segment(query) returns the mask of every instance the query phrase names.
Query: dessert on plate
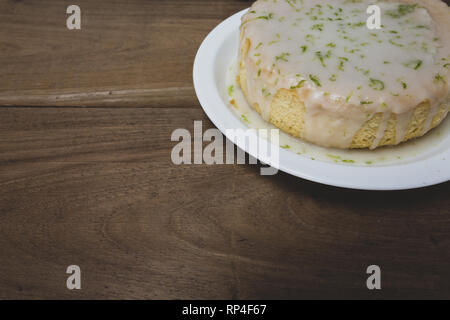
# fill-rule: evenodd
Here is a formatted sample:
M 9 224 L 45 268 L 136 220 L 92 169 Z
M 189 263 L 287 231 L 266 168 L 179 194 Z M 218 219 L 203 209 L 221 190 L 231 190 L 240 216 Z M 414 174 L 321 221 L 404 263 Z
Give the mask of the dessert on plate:
M 371 0 L 258 0 L 242 18 L 238 81 L 250 105 L 266 120 L 287 133 L 318 145 L 345 149 L 354 148 L 375 148 L 387 145 L 394 145 L 423 135 L 441 123 L 449 111 L 449 96 L 448 71 L 450 67 L 450 8 L 440 0 L 384 0 L 375 2 Z M 373 3 L 381 9 L 381 24 L 379 29 L 368 29 L 367 20 L 371 16 L 366 10 Z

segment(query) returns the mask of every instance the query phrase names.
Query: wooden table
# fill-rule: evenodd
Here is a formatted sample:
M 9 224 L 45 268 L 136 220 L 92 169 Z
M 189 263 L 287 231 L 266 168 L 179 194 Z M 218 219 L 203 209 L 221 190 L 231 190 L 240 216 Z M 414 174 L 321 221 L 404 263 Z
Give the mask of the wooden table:
M 82 11 L 82 30 L 72 32 L 66 28 L 66 9 L 72 0 L 37 0 L 15 1 L 0 0 L 0 298 L 176 299 L 193 298 L 224 299 L 339 298 L 450 298 L 450 183 L 418 190 L 395 192 L 367 192 L 342 189 L 316 184 L 281 173 L 275 176 L 260 176 L 258 165 L 173 165 L 170 155 L 174 142 L 169 141 L 172 131 L 180 127 L 192 131 L 194 120 L 202 120 L 205 129 L 214 127 L 201 109 L 194 92 L 191 73 L 195 53 L 202 40 L 212 28 L 225 18 L 249 5 L 251 1 L 223 0 L 210 1 L 192 0 L 148 1 L 141 0 L 77 1 Z M 382 291 L 369 291 L 366 287 L 366 268 L 374 263 L 382 269 Z M 66 289 L 66 267 L 75 264 L 82 269 L 82 290 Z

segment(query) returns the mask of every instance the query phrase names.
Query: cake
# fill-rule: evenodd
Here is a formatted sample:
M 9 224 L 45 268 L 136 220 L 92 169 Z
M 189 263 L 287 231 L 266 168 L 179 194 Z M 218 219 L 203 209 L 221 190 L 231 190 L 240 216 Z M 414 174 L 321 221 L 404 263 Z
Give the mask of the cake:
M 375 148 L 388 145 L 395 145 L 423 135 L 441 123 L 449 111 L 449 96 L 448 73 L 450 66 L 450 8 L 441 0 L 397 0 L 393 1 L 345 0 L 258 0 L 242 18 L 239 60 L 239 73 L 237 80 L 249 104 L 267 121 L 289 134 L 320 146 L 345 149 L 356 148 Z M 381 9 L 381 24 L 378 29 L 368 29 L 367 20 L 371 15 L 365 11 L 374 3 Z

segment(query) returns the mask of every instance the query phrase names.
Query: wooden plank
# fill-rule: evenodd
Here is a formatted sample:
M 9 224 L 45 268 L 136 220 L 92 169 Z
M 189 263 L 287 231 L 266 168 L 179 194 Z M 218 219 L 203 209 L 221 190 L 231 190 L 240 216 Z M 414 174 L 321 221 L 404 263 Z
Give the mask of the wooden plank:
M 250 165 L 173 165 L 170 158 L 171 147 L 170 132 L 179 127 L 192 130 L 192 120 L 204 120 L 204 129 L 212 127 L 201 110 L 193 108 L 176 109 L 92 108 L 1 108 L 0 114 L 0 298 L 306 298 L 402 298 L 429 297 L 450 298 L 450 216 L 449 183 L 425 189 L 399 192 L 367 192 L 333 188 L 309 182 L 281 173 L 273 177 L 259 177 L 259 167 Z M 381 265 L 383 274 L 382 292 L 369 292 L 365 286 L 366 277 L 365 268 L 372 264 Z M 82 291 L 68 291 L 65 286 L 67 265 L 78 264 L 82 269 Z
M 31 0 L 27 1 L 0 1 L 0 64 L 2 68 L 0 75 L 0 106 L 173 106 L 179 106 L 182 100 L 187 107 L 196 104 L 192 81 L 192 66 L 197 49 L 210 30 L 228 16 L 248 6 L 249 2 L 224 0 L 212 1 L 207 0 L 187 1 L 183 0 L 155 1 L 140 0 L 114 1 L 101 0 L 93 1 L 81 0 L 76 2 L 81 7 L 82 21 L 81 30 L 71 31 L 66 28 L 66 9 L 72 2 L 65 0 Z
M 204 36 L 225 17 L 248 6 L 252 1 L 217 0 L 123 1 L 78 1 L 83 13 L 83 28 L 80 33 L 65 30 L 65 9 L 71 2 L 63 0 L 0 1 L 0 105 L 9 106 L 0 110 L 0 298 L 244 298 L 450 298 L 450 246 L 449 183 L 424 189 L 398 192 L 367 192 L 333 188 L 309 182 L 281 173 L 273 177 L 260 177 L 258 165 L 174 166 L 170 159 L 172 130 L 179 128 L 192 130 L 193 120 L 203 120 L 205 128 L 213 127 L 199 107 L 192 88 L 191 71 L 195 53 Z M 380 264 L 383 274 L 381 292 L 369 292 L 365 286 L 365 268 L 371 264 Z M 78 263 L 82 269 L 82 291 L 66 290 L 66 266 Z

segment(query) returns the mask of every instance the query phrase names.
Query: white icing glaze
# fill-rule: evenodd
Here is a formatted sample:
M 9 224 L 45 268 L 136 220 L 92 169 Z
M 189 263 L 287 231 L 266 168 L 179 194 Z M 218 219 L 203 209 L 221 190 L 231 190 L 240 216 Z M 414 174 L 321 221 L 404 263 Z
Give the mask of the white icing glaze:
M 379 144 L 379 143 L 383 137 L 386 129 L 387 127 L 388 121 L 391 115 L 391 113 L 389 112 L 384 112 L 382 116 L 382 119 L 375 138 L 370 148 L 371 149 L 375 149 Z
M 258 103 L 264 120 L 269 120 L 271 103 L 275 93 L 282 88 L 290 89 L 295 87 L 306 108 L 305 125 L 302 134 L 306 140 L 325 146 L 348 148 L 355 134 L 367 120 L 377 112 L 394 113 L 397 117 L 396 140 L 399 144 L 404 138 L 414 107 L 427 100 L 433 106 L 425 125 L 429 128 L 438 106 L 448 99 L 449 88 L 446 80 L 450 62 L 448 38 L 439 39 L 434 22 L 427 9 L 402 3 L 379 1 L 375 3 L 382 9 L 382 29 L 370 31 L 365 24 L 367 19 L 366 8 L 375 1 L 365 0 L 356 1 L 342 0 L 258 0 L 243 18 L 241 47 L 248 38 L 252 43 L 246 58 L 248 98 L 252 104 Z M 389 117 L 384 115 L 373 148 L 377 146 L 386 128 Z

